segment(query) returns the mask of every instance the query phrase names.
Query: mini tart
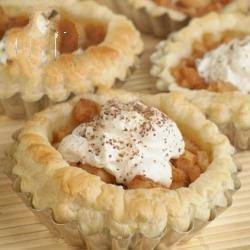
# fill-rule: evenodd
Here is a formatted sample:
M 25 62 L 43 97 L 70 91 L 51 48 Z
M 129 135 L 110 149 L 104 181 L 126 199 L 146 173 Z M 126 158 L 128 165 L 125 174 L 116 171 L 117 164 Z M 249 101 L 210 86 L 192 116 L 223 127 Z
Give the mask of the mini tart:
M 208 90 L 193 90 L 182 87 L 178 84 L 174 75 L 172 69 L 179 65 L 182 60 L 189 57 L 192 54 L 194 42 L 201 41 L 205 34 L 210 34 L 214 33 L 218 34 L 228 32 L 229 36 L 232 34 L 249 34 L 248 26 L 250 25 L 250 18 L 239 13 L 231 14 L 218 14 L 212 13 L 202 18 L 193 20 L 186 28 L 174 34 L 168 39 L 158 45 L 157 50 L 152 56 L 153 65 L 152 72 L 153 75 L 158 77 L 157 87 L 159 90 L 180 91 L 192 102 L 200 108 L 208 118 L 218 125 L 223 132 L 228 135 L 232 142 L 237 148 L 237 149 L 244 150 L 249 148 L 249 139 L 250 135 L 249 131 L 250 127 L 250 107 L 249 96 L 237 91 L 229 91 L 216 93 Z
M 168 91 L 183 89 L 204 89 L 204 86 L 192 86 L 192 81 L 188 81 L 189 85 L 179 82 L 179 78 L 184 79 L 189 76 L 192 72 L 185 73 L 180 71 L 178 67 L 182 67 L 183 60 L 194 60 L 202 58 L 205 53 L 215 49 L 223 43 L 226 43 L 236 38 L 242 39 L 250 34 L 250 33 L 247 27 L 250 25 L 250 17 L 239 13 L 228 13 L 224 14 L 212 13 L 203 17 L 194 19 L 188 26 L 177 32 L 172 34 L 168 39 L 159 43 L 156 48 L 156 52 L 150 57 L 153 64 L 151 72 L 154 76 L 158 77 L 157 86 L 158 90 L 170 90 Z M 224 92 L 229 90 L 217 89 L 210 91 L 219 92 Z M 205 86 L 210 86 L 208 82 Z
M 169 33 L 178 29 L 182 27 L 189 21 L 192 16 L 202 15 L 209 12 L 213 10 L 222 11 L 233 11 L 238 10 L 244 12 L 248 12 L 249 8 L 249 4 L 248 0 L 221 0 L 219 6 L 216 0 L 206 0 L 208 7 L 202 9 L 203 11 L 202 13 L 198 13 L 188 14 L 189 11 L 181 6 L 179 7 L 174 4 L 166 4 L 172 1 L 170 0 L 126 0 L 122 1 L 118 0 L 95 0 L 98 2 L 104 4 L 108 6 L 114 10 L 126 15 L 131 19 L 141 31 L 161 37 L 165 36 Z M 204 0 L 199 1 L 195 0 L 187 0 L 188 4 L 192 6 L 197 6 L 197 2 L 202 3 Z M 189 10 L 191 9 L 191 13 L 194 12 L 194 8 L 190 7 Z M 223 4 L 225 6 L 223 9 Z
M 234 150 L 225 136 L 221 134 L 216 126 L 210 121 L 194 106 L 186 101 L 182 95 L 177 93 L 153 95 L 146 95 L 115 91 L 108 91 L 96 95 L 86 94 L 81 97 L 93 100 L 100 104 L 116 97 L 125 102 L 139 100 L 149 106 L 153 106 L 161 110 L 177 123 L 183 135 L 191 139 L 201 148 L 207 151 L 211 158 L 211 163 L 206 171 L 194 182 L 187 188 L 182 188 L 171 190 L 160 188 L 126 190 L 119 186 L 103 183 L 99 177 L 90 174 L 82 169 L 71 166 L 63 160 L 62 155 L 51 145 L 54 130 L 68 124 L 70 115 L 75 105 L 79 100 L 78 96 L 70 102 L 54 106 L 40 113 L 36 114 L 32 120 L 27 123 L 17 139 L 14 156 L 15 161 L 12 173 L 19 177 L 21 191 L 32 195 L 32 204 L 35 209 L 42 210 L 51 207 L 55 221 L 62 223 L 77 222 L 81 238 L 92 248 L 102 245 L 109 249 L 116 245 L 116 249 L 126 249 L 140 246 L 143 249 L 151 249 L 160 244 L 163 248 L 174 243 L 189 232 L 203 226 L 211 219 L 218 208 L 225 208 L 230 205 L 230 193 L 238 188 L 235 176 L 237 169 L 232 157 Z
M 43 5 L 43 1 L 38 2 L 38 6 L 32 9 L 33 3 L 29 1 L 0 1 L 1 10 L 8 16 L 1 14 L 2 18 L 0 25 L 2 29 L 1 38 L 5 45 L 4 52 L 7 58 L 5 63 L 0 63 L 1 80 L 0 85 L 0 98 L 7 100 L 19 93 L 22 100 L 29 103 L 39 101 L 46 95 L 52 103 L 66 100 L 72 93 L 77 94 L 92 91 L 98 88 L 111 88 L 116 79 L 124 80 L 130 67 L 134 65 L 136 59 L 143 49 L 143 44 L 139 33 L 134 27 L 131 22 L 124 17 L 115 14 L 106 8 L 90 1 L 79 2 L 70 0 L 60 4 L 56 3 L 54 7 L 47 7 Z

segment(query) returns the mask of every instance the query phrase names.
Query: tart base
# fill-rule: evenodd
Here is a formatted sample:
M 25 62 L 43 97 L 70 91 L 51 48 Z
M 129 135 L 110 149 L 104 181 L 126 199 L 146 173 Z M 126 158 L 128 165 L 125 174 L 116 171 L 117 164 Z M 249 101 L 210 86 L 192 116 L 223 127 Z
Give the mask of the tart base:
M 227 192 L 227 206 L 223 207 L 217 207 L 210 211 L 210 217 L 208 221 L 195 220 L 190 226 L 187 232 L 178 232 L 172 229 L 167 229 L 163 236 L 160 236 L 152 239 L 140 234 L 136 233 L 127 238 L 119 238 L 112 236 L 108 230 L 101 233 L 90 235 L 83 235 L 78 224 L 74 222 L 63 224 L 57 223 L 53 217 L 53 213 L 51 209 L 37 210 L 32 204 L 32 194 L 22 192 L 20 186 L 20 178 L 12 174 L 11 164 L 5 168 L 5 172 L 12 182 L 13 189 L 26 205 L 39 220 L 43 224 L 47 227 L 52 234 L 64 240 L 71 245 L 88 249 L 99 250 L 101 245 L 105 249 L 125 250 L 126 249 L 153 249 L 156 247 L 159 249 L 165 249 L 181 242 L 185 242 L 192 238 L 197 233 L 211 222 L 229 207 L 232 205 L 232 196 L 240 187 L 240 182 L 235 174 L 234 179 L 236 190 Z M 239 165 L 237 170 L 240 170 Z

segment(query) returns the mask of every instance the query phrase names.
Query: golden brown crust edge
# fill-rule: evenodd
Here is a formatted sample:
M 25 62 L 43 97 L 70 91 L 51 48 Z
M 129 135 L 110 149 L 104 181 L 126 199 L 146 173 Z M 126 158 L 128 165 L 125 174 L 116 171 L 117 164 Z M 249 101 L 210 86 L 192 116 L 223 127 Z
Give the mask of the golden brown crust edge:
M 127 74 L 129 67 L 133 66 L 138 55 L 142 52 L 143 44 L 139 33 L 128 19 L 113 13 L 105 7 L 96 4 L 90 1 L 77 2 L 72 0 L 60 5 L 56 5 L 54 9 L 64 9 L 72 15 L 79 18 L 97 20 L 107 25 L 107 33 L 103 42 L 96 46 L 89 47 L 82 54 L 77 56 L 72 54 L 61 56 L 54 61 L 55 48 L 53 42 L 55 38 L 55 34 L 50 32 L 45 36 L 41 36 L 35 22 L 36 14 L 32 16 L 29 24 L 23 28 L 14 29 L 6 33 L 7 54 L 8 58 L 12 61 L 11 65 L 1 66 L 0 70 L 3 74 L 0 84 L 1 84 L 0 98 L 7 98 L 18 92 L 20 92 L 24 100 L 30 102 L 38 100 L 44 95 L 48 95 L 51 100 L 56 101 L 61 101 L 66 99 L 71 92 L 77 94 L 92 91 L 95 87 L 106 88 L 110 88 L 114 83 L 116 79 L 124 80 Z M 14 0 L 0 3 L 3 7 L 13 9 L 17 4 L 21 11 L 30 9 L 31 5 L 29 1 L 25 1 L 23 4 Z M 47 63 L 44 64 L 42 54 L 42 50 L 47 50 Z M 18 56 L 16 54 L 16 50 L 15 43 L 18 39 L 18 46 L 27 49 L 19 49 Z M 53 31 L 53 23 L 51 20 L 48 27 Z M 44 11 L 50 11 L 49 7 Z M 28 46 L 31 42 L 33 46 Z M 37 4 L 40 6 L 41 2 Z
M 85 95 L 84 97 L 93 99 L 100 103 L 114 97 L 127 101 L 132 100 L 139 100 L 159 108 L 165 112 L 181 126 L 182 131 L 195 139 L 198 144 L 209 151 L 213 160 L 206 172 L 187 188 L 181 188 L 176 190 L 154 189 L 125 190 L 120 187 L 106 184 L 101 181 L 99 177 L 90 174 L 81 169 L 71 167 L 63 160 L 61 156 L 50 144 L 53 129 L 66 123 L 74 104 L 79 99 L 77 98 L 71 102 L 55 106 L 36 115 L 25 127 L 19 137 L 15 154 L 16 164 L 12 172 L 21 178 L 21 188 L 23 192 L 30 192 L 33 196 L 33 203 L 36 209 L 52 208 L 56 220 L 60 222 L 78 221 L 82 232 L 86 235 L 100 232 L 107 228 L 115 236 L 128 237 L 137 231 L 151 238 L 164 235 L 165 230 L 170 228 L 180 232 L 187 230 L 194 219 L 209 221 L 211 210 L 218 206 L 227 207 L 226 193 L 230 190 L 235 190 L 234 180 L 231 175 L 237 170 L 232 158 L 233 150 L 226 137 L 219 132 L 216 126 L 206 119 L 199 110 L 187 102 L 181 95 L 176 93 L 155 95 L 157 96 L 133 94 L 113 91 L 107 93 L 103 93 L 96 96 L 92 95 Z M 197 136 L 192 133 L 186 131 L 193 131 Z

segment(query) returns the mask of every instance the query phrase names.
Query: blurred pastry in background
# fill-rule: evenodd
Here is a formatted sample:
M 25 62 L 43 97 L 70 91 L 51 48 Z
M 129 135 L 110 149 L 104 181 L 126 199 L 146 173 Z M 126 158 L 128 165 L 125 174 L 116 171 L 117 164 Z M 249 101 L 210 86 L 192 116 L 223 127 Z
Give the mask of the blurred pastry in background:
M 6 113 L 15 118 L 22 118 L 26 115 L 30 115 L 45 106 L 55 102 L 66 101 L 71 94 L 81 94 L 85 92 L 93 92 L 97 88 L 111 88 L 116 79 L 124 80 L 130 67 L 134 66 L 136 60 L 143 48 L 143 43 L 138 32 L 130 21 L 124 17 L 115 14 L 106 8 L 90 1 L 81 2 L 71 1 L 55 6 L 39 5 L 32 8 L 30 0 L 13 6 L 12 0 L 1 4 L 0 31 L 0 98 Z

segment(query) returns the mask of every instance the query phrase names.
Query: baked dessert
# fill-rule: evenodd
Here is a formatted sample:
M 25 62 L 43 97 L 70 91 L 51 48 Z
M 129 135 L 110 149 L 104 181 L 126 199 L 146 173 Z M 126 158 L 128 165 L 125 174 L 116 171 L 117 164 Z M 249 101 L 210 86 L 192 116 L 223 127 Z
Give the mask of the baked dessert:
M 141 31 L 162 37 L 173 31 L 174 31 L 186 25 L 191 18 L 204 15 L 212 11 L 223 12 L 229 12 L 240 11 L 246 13 L 249 11 L 249 0 L 127 0 L 123 1 L 117 0 L 96 0 L 96 1 L 106 5 L 115 10 L 126 15 L 133 20 L 136 25 Z
M 157 47 L 157 51 L 151 57 L 153 63 L 152 74 L 158 77 L 157 88 L 161 90 L 174 90 L 184 88 L 194 90 L 204 89 L 210 91 L 217 92 L 240 91 L 247 94 L 250 90 L 250 86 L 248 82 L 250 78 L 248 70 L 248 50 L 250 45 L 249 38 L 250 34 L 247 27 L 250 23 L 250 17 L 239 13 L 221 14 L 212 13 L 204 17 L 192 21 L 189 25 L 178 32 L 173 34 L 165 41 L 160 43 Z
M 89 1 L 80 2 L 76 1 L 57 1 L 54 7 L 49 7 L 41 1 L 36 2 L 37 7 L 31 8 L 34 4 L 30 1 L 1 1 L 0 36 L 0 69 L 1 73 L 0 90 L 0 97 L 5 110 L 19 113 L 19 109 L 24 106 L 24 109 L 34 108 L 36 101 L 38 106 L 48 102 L 60 102 L 65 100 L 72 94 L 79 94 L 101 88 L 110 88 L 114 83 L 116 79 L 124 80 L 128 71 L 129 67 L 133 66 L 137 57 L 142 52 L 143 44 L 139 32 L 135 29 L 131 22 L 124 17 L 115 14 L 106 8 Z M 41 108 L 37 106 L 36 111 Z
M 249 92 L 250 88 L 249 82 L 250 78 L 248 67 L 249 32 L 247 27 L 250 25 L 250 17 L 237 13 L 218 14 L 213 13 L 204 17 L 194 20 L 185 28 L 178 32 L 171 35 L 166 41 L 162 42 L 157 46 L 157 50 L 152 56 L 153 67 L 151 73 L 158 78 L 157 85 L 157 89 L 165 91 L 172 91 L 177 90 L 183 92 L 188 99 L 202 109 L 206 116 L 218 125 L 229 137 L 235 146 L 239 149 L 249 149 L 248 139 L 250 135 L 248 131 L 250 127 L 249 118 L 249 112 L 250 108 L 249 97 L 243 95 Z
M 87 94 L 75 98 L 70 102 L 54 106 L 36 115 L 25 126 L 17 138 L 14 148 L 14 161 L 10 171 L 19 178 L 21 192 L 29 195 L 33 207 L 40 216 L 45 208 L 52 208 L 53 214 L 50 225 L 68 237 L 81 239 L 88 248 L 96 249 L 101 245 L 106 249 L 127 249 L 132 248 L 151 249 L 157 246 L 167 247 L 205 224 L 214 218 L 214 214 L 230 205 L 230 194 L 239 187 L 235 176 L 237 169 L 232 156 L 234 151 L 227 138 L 221 134 L 215 125 L 210 121 L 194 106 L 186 101 L 181 94 L 176 93 L 153 95 L 132 94 L 120 91 L 107 91 L 95 95 Z M 52 221 L 66 224 L 63 230 L 61 225 Z

